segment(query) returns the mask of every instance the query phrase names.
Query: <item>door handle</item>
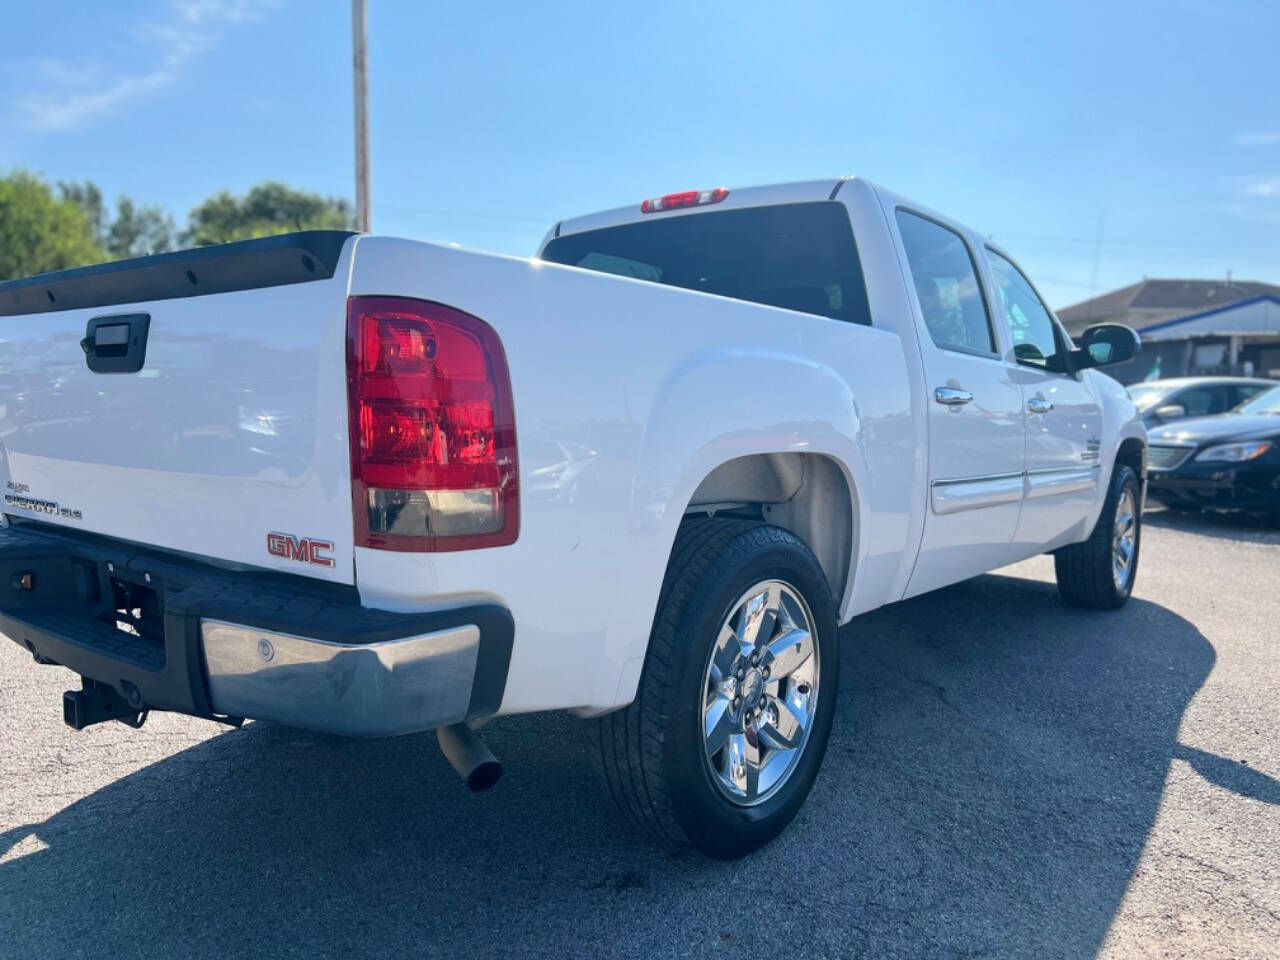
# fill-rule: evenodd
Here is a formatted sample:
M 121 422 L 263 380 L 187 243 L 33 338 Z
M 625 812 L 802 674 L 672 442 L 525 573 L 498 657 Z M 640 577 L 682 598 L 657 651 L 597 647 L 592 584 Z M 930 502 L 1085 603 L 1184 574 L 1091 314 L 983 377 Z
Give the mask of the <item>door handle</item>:
M 968 391 L 961 389 L 949 387 L 937 387 L 934 394 L 936 402 L 948 406 L 957 407 L 970 403 L 973 399 L 973 395 Z
M 1038 414 L 1042 414 L 1050 412 L 1054 407 L 1053 403 L 1041 395 L 1037 394 L 1028 400 L 1027 407 L 1030 412 Z

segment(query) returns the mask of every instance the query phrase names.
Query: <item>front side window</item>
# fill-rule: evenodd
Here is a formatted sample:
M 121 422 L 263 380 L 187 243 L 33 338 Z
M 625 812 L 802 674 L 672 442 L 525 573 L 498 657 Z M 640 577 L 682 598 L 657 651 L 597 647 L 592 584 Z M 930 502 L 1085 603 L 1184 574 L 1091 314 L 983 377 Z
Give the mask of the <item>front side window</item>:
M 995 354 L 996 347 L 987 311 L 968 246 L 958 233 L 931 220 L 901 209 L 897 213 L 897 222 L 926 327 L 935 344 L 940 348 L 985 355 Z
M 1186 389 L 1168 402 L 1183 406 L 1188 416 L 1201 416 L 1222 413 L 1230 407 L 1227 401 L 1227 388 L 1223 385 L 1208 385 Z
M 1135 405 L 1137 411 L 1141 413 L 1153 408 L 1165 400 L 1176 388 L 1168 385 L 1137 384 L 1129 387 L 1128 392 Z
M 1023 273 L 1008 259 L 988 247 L 987 252 L 1002 312 L 1011 335 L 1015 357 L 1021 363 L 1056 372 L 1065 372 L 1067 368 L 1061 342 L 1057 334 L 1055 322 Z

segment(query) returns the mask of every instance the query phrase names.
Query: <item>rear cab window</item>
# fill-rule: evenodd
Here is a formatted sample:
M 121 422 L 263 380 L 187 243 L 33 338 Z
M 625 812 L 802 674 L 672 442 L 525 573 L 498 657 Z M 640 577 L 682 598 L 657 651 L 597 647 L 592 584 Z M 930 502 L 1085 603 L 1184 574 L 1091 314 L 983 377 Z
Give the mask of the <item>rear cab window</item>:
M 871 322 L 865 283 L 847 210 L 836 200 L 664 216 L 560 237 L 551 240 L 540 255 L 543 260 L 738 299 L 865 325 Z

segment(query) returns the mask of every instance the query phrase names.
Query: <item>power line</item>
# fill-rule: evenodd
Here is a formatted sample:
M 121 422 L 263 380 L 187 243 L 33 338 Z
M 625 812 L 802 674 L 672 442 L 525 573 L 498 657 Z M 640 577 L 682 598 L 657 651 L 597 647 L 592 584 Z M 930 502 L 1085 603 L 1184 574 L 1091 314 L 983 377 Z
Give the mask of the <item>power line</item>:
M 404 213 L 435 217 L 441 217 L 466 220 L 480 220 L 530 224 L 546 229 L 562 218 L 477 212 L 473 211 L 456 211 L 397 203 L 383 204 L 380 209 L 389 209 Z
M 1144 240 L 1107 238 L 1108 247 L 1120 246 L 1142 249 L 1153 249 L 1163 247 L 1207 247 L 1223 249 L 1239 249 L 1246 244 L 1236 241 L 1214 240 Z M 1099 242 L 1097 237 L 1076 237 L 1056 235 L 1046 235 L 1007 233 L 997 231 L 990 234 L 1003 240 L 1016 240 L 1020 242 L 1051 244 L 1069 244 L 1094 246 Z
M 1036 280 L 1041 283 L 1049 283 L 1086 289 L 1091 289 L 1095 285 L 1079 281 L 1047 276 L 1037 273 Z

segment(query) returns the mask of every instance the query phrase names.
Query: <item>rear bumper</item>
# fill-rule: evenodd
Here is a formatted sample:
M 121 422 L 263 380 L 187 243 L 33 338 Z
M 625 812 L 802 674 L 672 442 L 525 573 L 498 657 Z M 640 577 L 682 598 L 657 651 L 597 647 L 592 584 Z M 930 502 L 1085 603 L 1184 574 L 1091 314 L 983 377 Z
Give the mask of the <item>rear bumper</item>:
M 200 624 L 211 706 L 219 714 L 270 720 L 296 727 L 353 736 L 378 737 L 423 730 L 454 723 L 467 717 L 480 644 L 480 629 L 473 623 L 376 643 L 337 644 L 277 631 L 266 631 L 218 620 L 205 619 Z
M 31 652 L 38 662 L 58 664 L 115 689 L 123 697 L 148 709 L 167 710 L 203 717 L 252 718 L 341 735 L 379 737 L 426 730 L 497 713 L 505 688 L 513 634 L 512 616 L 500 606 L 485 604 L 425 613 L 401 614 L 361 607 L 355 589 L 257 571 L 231 571 L 121 543 L 25 524 L 0 529 L 0 631 Z M 137 612 L 131 633 L 118 628 L 116 622 Z

